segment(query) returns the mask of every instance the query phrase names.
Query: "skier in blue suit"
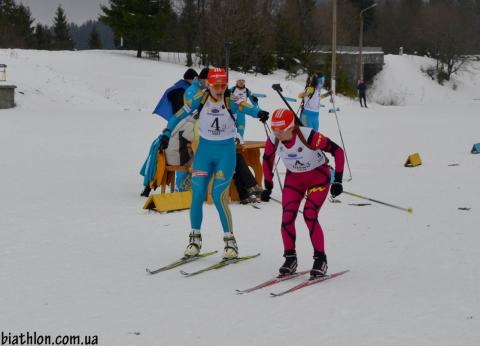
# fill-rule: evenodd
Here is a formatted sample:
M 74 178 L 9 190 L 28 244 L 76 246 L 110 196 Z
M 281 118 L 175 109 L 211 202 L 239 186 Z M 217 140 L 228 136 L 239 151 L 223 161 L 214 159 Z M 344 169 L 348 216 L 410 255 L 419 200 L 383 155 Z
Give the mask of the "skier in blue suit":
M 190 212 L 191 226 L 192 230 L 189 235 L 189 243 L 185 251 L 185 256 L 197 256 L 200 252 L 202 243 L 201 232 L 201 225 L 203 217 L 203 205 L 211 177 L 214 177 L 212 192 L 213 199 L 223 227 L 225 244 L 223 258 L 229 259 L 238 257 L 238 248 L 233 232 L 231 214 L 228 206 L 229 188 L 236 162 L 236 153 L 235 138 L 236 132 L 234 115 L 240 111 L 258 118 L 263 122 L 268 121 L 268 113 L 244 101 L 236 103 L 234 99 L 227 91 L 228 79 L 224 69 L 210 68 L 208 74 L 208 90 L 204 92 L 198 90 L 192 100 L 185 99 L 185 103 L 181 110 L 173 117 L 169 121 L 160 139 L 160 149 L 167 149 L 171 132 L 180 121 L 194 112 L 198 111 L 200 140 L 194 159 L 192 174 L 192 201 Z
M 321 105 L 321 100 L 331 94 L 330 92 L 325 93 L 321 95 L 321 90 L 323 86 L 325 78 L 324 79 L 323 73 L 318 73 L 312 75 L 309 79 L 306 89 L 299 96 L 302 100 L 302 105 L 301 120 L 304 125 L 317 131 L 318 131 L 319 127 L 319 112 Z
M 236 103 L 243 101 L 249 102 L 253 105 L 258 105 L 258 98 L 252 95 L 250 89 L 246 88 L 244 79 L 238 79 L 235 86 L 230 89 L 230 93 L 235 99 Z M 245 131 L 246 121 L 244 112 L 239 111 L 236 115 L 236 120 L 237 130 L 242 142 L 243 140 Z

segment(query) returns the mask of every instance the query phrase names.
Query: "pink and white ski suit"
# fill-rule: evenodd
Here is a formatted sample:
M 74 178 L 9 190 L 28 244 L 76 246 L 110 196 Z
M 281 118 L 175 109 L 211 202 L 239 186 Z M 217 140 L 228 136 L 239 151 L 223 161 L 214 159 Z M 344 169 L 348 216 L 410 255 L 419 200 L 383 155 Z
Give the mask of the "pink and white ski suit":
M 273 169 L 275 162 L 275 154 L 278 153 L 287 169 L 282 195 L 282 206 L 283 210 L 281 232 L 285 251 L 295 250 L 296 231 L 295 222 L 302 198 L 306 195 L 306 200 L 303 211 L 304 219 L 309 230 L 311 241 L 315 251 L 323 252 L 325 248 L 323 231 L 318 221 L 318 214 L 329 192 L 331 171 L 324 152 L 328 152 L 334 157 L 335 165 L 335 181 L 341 182 L 344 168 L 344 151 L 335 143 L 328 138 L 310 128 L 302 127 L 295 127 L 291 140 L 284 142 L 280 142 L 272 134 L 267 140 L 263 160 L 263 169 L 266 185 L 271 183 L 273 187 Z

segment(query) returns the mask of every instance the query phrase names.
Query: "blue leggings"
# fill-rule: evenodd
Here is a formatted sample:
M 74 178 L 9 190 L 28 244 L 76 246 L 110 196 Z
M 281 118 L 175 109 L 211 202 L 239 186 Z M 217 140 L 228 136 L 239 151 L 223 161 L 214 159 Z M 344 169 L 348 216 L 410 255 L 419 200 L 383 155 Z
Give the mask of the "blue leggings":
M 212 191 L 212 196 L 220 218 L 224 232 L 233 232 L 232 220 L 230 210 L 228 206 L 229 194 L 229 188 L 233 175 L 236 163 L 236 146 L 233 138 L 219 141 L 213 141 L 200 138 L 199 144 L 194 159 L 192 174 L 192 202 L 190 210 L 191 225 L 192 229 L 200 230 L 203 217 L 203 205 L 211 177 L 214 176 L 214 181 Z
M 307 110 L 304 110 L 301 115 L 301 120 L 304 125 L 305 126 L 313 129 L 318 132 L 319 126 L 319 112 L 315 112 Z
M 246 118 L 245 113 L 241 112 L 237 112 L 236 117 L 236 125 L 238 133 L 240 134 L 242 138 L 244 137 L 246 121 Z

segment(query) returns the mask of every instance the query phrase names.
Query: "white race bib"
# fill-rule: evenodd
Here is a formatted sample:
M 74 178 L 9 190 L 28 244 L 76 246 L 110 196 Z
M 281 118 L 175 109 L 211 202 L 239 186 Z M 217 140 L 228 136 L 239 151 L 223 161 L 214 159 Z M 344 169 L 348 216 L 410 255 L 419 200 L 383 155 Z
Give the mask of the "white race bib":
M 225 105 L 223 99 L 216 103 L 209 97 L 201 110 L 199 118 L 199 132 L 201 137 L 211 140 L 223 140 L 236 137 L 236 129 L 235 122 Z
M 297 134 L 295 144 L 290 148 L 288 148 L 280 142 L 279 142 L 277 151 L 287 169 L 292 172 L 298 173 L 310 171 L 326 163 L 327 160 L 322 150 L 312 150 L 302 142 Z M 305 139 L 308 139 L 312 130 L 301 126 L 300 129 Z

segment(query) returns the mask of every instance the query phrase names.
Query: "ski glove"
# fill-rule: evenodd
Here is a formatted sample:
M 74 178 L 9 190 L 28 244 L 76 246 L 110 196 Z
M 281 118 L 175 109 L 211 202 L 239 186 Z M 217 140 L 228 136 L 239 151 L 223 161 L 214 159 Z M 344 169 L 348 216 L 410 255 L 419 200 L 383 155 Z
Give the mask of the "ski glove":
M 335 182 L 331 185 L 330 190 L 330 192 L 333 198 L 335 198 L 340 195 L 343 191 L 343 186 L 341 182 Z
M 164 150 L 168 148 L 170 138 L 164 135 L 162 135 L 160 139 L 159 150 L 160 151 Z
M 260 197 L 261 201 L 265 202 L 269 202 L 272 191 L 273 190 L 263 190 Z
M 262 191 L 261 196 L 261 201 L 268 202 L 270 199 L 273 187 L 273 182 L 266 180 L 264 182 L 265 188 L 266 189 Z
M 269 112 L 262 110 L 257 114 L 257 116 L 261 122 L 265 124 L 269 118 Z

